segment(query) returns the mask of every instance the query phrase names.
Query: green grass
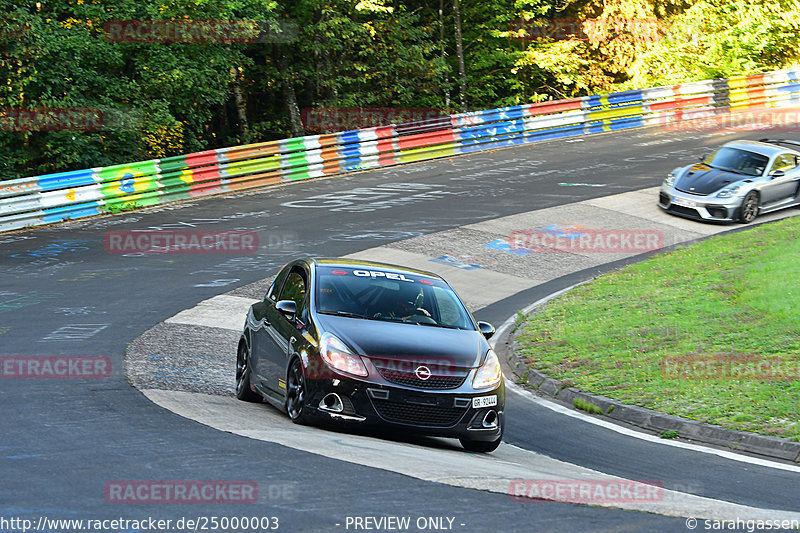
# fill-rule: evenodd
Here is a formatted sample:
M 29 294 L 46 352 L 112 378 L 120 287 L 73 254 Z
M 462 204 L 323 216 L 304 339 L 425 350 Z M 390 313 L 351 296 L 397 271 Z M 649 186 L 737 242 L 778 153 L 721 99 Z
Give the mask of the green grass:
M 103 211 L 110 214 L 118 214 L 123 212 L 132 211 L 142 207 L 134 201 L 131 202 L 117 203 L 108 204 L 102 207 Z
M 515 317 L 514 326 L 512 330 L 511 329 L 511 333 L 515 333 L 518 328 L 523 324 L 524 324 L 526 317 L 526 316 L 521 310 L 516 313 Z
M 800 362 L 800 216 L 749 230 L 715 238 L 648 259 L 578 287 L 538 311 L 520 329 L 517 339 L 530 366 L 560 380 L 568 379 L 574 386 L 631 404 L 739 430 L 800 440 L 800 376 L 794 374 L 791 379 L 700 379 L 689 377 L 675 380 L 661 372 L 664 358 L 711 358 L 718 361 L 747 357 Z
M 582 410 L 591 414 L 595 414 L 602 415 L 603 413 L 602 408 L 593 403 L 581 399 L 577 397 L 573 399 L 573 405 L 578 409 Z

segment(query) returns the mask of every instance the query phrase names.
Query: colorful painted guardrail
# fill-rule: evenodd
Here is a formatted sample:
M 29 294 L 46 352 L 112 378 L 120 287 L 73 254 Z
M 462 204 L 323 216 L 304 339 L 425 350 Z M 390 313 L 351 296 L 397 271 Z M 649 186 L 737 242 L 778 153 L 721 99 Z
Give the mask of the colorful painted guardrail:
M 0 182 L 0 232 L 129 209 L 265 186 L 282 182 L 332 175 L 551 139 L 629 128 L 658 125 L 668 126 L 685 121 L 747 111 L 800 105 L 800 70 L 784 70 L 734 78 L 711 80 L 452 115 L 425 121 L 296 138 L 212 150 L 160 159 L 45 175 Z

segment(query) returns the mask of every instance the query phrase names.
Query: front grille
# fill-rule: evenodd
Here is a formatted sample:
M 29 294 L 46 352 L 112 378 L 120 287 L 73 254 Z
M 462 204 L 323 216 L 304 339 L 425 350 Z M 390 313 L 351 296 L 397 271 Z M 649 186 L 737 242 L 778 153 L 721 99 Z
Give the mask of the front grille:
M 383 378 L 392 383 L 428 390 L 442 390 L 458 388 L 463 384 L 469 372 L 469 368 L 449 367 L 443 368 L 437 364 L 425 365 L 431 372 L 429 379 L 421 379 L 416 375 L 415 369 L 422 364 L 403 362 L 373 360 L 373 363 Z
M 670 196 L 662 192 L 660 194 L 659 192 L 661 206 L 662 205 L 666 206 L 670 204 L 671 200 Z
M 696 209 L 689 208 L 673 204 L 669 207 L 669 211 L 683 214 L 694 217 L 699 217 L 699 214 Z
M 728 218 L 728 212 L 725 207 L 707 206 L 706 209 L 712 217 L 723 219 Z
M 378 368 L 379 372 L 387 381 L 398 384 L 416 388 L 437 390 L 452 389 L 460 387 L 466 379 L 466 375 L 456 376 L 442 376 L 432 375 L 428 380 L 423 380 L 417 377 L 415 373 L 411 373 L 394 370 L 382 369 Z
M 421 405 L 371 398 L 373 405 L 380 416 L 387 421 L 421 426 L 438 427 L 451 427 L 457 424 L 466 412 L 467 408 L 445 407 L 430 405 Z

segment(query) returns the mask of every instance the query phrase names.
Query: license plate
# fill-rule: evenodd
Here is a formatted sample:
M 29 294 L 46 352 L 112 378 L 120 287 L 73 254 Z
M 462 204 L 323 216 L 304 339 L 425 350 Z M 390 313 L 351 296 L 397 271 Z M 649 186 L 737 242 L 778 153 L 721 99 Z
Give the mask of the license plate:
M 678 197 L 673 197 L 672 204 L 689 208 L 696 208 L 698 203 L 692 200 L 685 199 Z
M 497 395 L 490 395 L 492 396 L 476 397 L 472 399 L 472 408 L 479 408 L 495 406 L 497 405 Z

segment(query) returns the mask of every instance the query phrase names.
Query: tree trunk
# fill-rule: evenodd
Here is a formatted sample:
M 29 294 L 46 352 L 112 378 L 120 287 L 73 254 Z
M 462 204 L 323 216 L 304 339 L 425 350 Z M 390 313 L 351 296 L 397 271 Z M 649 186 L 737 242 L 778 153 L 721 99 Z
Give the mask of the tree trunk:
M 246 113 L 246 109 L 241 90 L 239 79 L 239 69 L 231 67 L 230 72 L 232 79 L 232 88 L 241 138 L 241 142 L 250 143 L 249 125 Z
M 439 0 L 439 35 L 442 61 L 445 62 L 446 52 L 446 47 L 444 35 L 444 0 Z M 449 113 L 450 103 L 450 96 L 449 77 L 446 70 L 444 72 L 444 80 L 443 87 L 444 85 L 445 108 Z
M 467 85 L 462 38 L 461 23 L 459 0 L 453 0 L 453 10 L 456 44 L 456 50 L 458 62 L 459 74 L 459 99 L 462 112 L 466 111 L 466 95 Z
M 282 75 L 282 88 L 284 103 L 289 120 L 290 129 L 292 137 L 299 137 L 304 135 L 304 131 L 292 78 L 288 65 L 285 48 L 283 45 L 278 44 L 276 47 L 278 66 Z

